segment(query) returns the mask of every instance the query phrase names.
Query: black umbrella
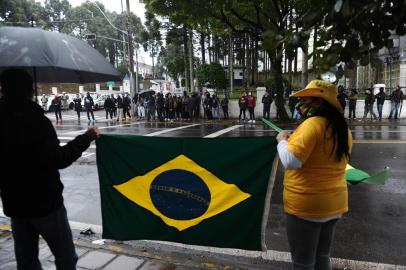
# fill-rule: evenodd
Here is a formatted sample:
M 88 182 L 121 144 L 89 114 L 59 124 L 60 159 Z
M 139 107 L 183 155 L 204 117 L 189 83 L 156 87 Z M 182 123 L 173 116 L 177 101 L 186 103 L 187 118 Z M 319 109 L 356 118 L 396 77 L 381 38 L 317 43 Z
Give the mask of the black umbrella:
M 149 94 L 152 95 L 156 93 L 156 91 L 152 89 L 144 89 L 146 90 L 142 90 L 137 94 L 141 95 L 145 95 Z
M 0 27 L 0 72 L 5 69 L 10 68 L 26 68 L 33 76 L 35 82 L 58 82 L 82 83 L 109 81 L 121 81 L 120 75 L 116 69 L 96 50 L 83 41 L 68 35 L 56 32 L 47 31 L 37 28 L 9 27 Z

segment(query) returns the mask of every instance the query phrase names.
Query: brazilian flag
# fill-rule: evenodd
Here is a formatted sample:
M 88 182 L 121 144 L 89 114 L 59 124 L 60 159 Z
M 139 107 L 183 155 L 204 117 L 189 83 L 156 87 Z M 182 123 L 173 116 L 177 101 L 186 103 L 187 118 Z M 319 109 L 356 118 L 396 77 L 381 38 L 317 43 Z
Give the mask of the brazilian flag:
M 185 244 L 254 250 L 265 250 L 264 233 L 269 210 L 270 194 L 273 184 L 272 169 L 277 151 L 275 137 L 215 138 L 206 139 L 200 138 L 172 138 L 123 135 L 102 135 L 97 141 L 97 162 L 100 184 L 103 227 L 103 238 L 119 240 L 156 240 L 177 242 Z

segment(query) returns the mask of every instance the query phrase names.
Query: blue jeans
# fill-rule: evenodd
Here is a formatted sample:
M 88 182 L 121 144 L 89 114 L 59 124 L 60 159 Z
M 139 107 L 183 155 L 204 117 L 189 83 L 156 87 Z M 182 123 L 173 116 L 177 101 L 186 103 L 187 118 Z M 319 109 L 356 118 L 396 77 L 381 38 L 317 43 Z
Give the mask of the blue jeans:
M 378 113 L 380 121 L 382 119 L 383 105 L 384 104 L 377 104 Z
M 39 250 L 39 236 L 41 235 L 48 245 L 55 258 L 56 269 L 61 270 L 75 270 L 78 257 L 76 254 L 74 244 L 73 245 L 72 233 L 68 222 L 66 210 L 63 205 L 61 208 L 45 217 L 37 218 L 12 218 L 11 223 L 14 241 L 16 261 L 17 261 L 17 270 L 42 270 L 41 264 L 38 258 Z
M 393 115 L 395 119 L 398 118 L 398 112 L 399 104 L 401 103 L 397 102 L 391 101 L 391 108 L 389 118 L 393 117 L 391 116 Z
M 286 214 L 286 227 L 289 245 L 291 252 L 294 270 L 328 270 L 332 269 L 330 258 L 330 251 L 335 229 L 336 223 L 339 219 L 334 219 L 327 222 L 321 223 L 308 221 L 297 217 L 293 215 Z
M 212 115 L 213 119 L 218 119 L 219 117 L 219 108 L 217 107 L 213 107 L 212 110 Z

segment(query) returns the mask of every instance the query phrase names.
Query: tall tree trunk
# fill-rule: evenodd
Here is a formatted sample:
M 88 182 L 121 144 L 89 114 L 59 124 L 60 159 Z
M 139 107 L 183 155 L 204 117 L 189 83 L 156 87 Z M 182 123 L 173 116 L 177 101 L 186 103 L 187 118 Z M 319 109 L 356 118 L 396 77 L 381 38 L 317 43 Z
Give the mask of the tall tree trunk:
M 302 87 L 305 87 L 308 83 L 308 41 L 305 41 L 305 42 L 302 48 L 303 53 L 302 56 L 302 72 L 301 81 Z
M 128 66 L 128 70 L 130 74 L 130 78 L 133 78 L 134 76 L 134 52 L 132 35 L 131 31 L 131 27 L 129 27 L 130 7 L 130 5 L 129 0 L 126 0 L 126 22 L 128 37 L 128 55 L 129 59 Z M 132 84 L 133 84 L 133 81 L 131 79 L 130 87 L 131 87 L 130 91 L 130 95 L 133 96 L 134 94 L 134 90 L 135 90 Z
M 284 89 L 282 74 L 282 48 L 280 45 L 276 50 L 276 52 L 271 51 L 267 50 L 270 56 L 271 66 L 271 79 L 273 82 L 276 91 L 276 95 L 275 102 L 277 109 L 277 114 L 280 120 L 285 120 L 290 119 L 288 115 L 285 108 Z
M 241 44 L 241 48 L 240 48 L 242 52 L 240 55 L 240 65 L 242 66 L 243 70 L 243 83 L 246 84 L 247 72 L 247 67 L 245 55 L 246 55 L 246 40 L 245 35 L 240 39 L 242 39 Z
M 155 71 L 154 60 L 154 56 L 150 57 L 152 58 L 152 79 L 155 79 Z
M 190 91 L 189 76 L 189 72 L 188 63 L 189 65 L 188 57 L 189 53 L 188 52 L 188 37 L 187 32 L 186 25 L 183 25 L 183 39 L 184 57 L 184 62 L 185 72 L 184 76 L 186 92 L 187 91 L 191 92 Z
M 346 74 L 348 74 L 349 83 L 348 88 L 349 86 L 349 89 L 357 88 L 357 66 L 353 67 L 355 68 L 350 69 L 346 67 Z
M 246 76 L 246 87 L 248 88 L 250 85 L 250 79 L 251 65 L 251 61 L 250 44 L 250 37 L 247 33 L 246 38 L 246 46 L 245 50 L 246 56 Z
M 219 63 L 219 49 L 220 51 L 219 44 L 219 40 L 217 36 L 214 36 L 214 40 L 215 52 L 215 63 Z
M 211 35 L 209 34 L 207 39 L 208 41 L 208 47 L 209 59 L 209 63 L 212 63 L 212 48 Z
M 313 62 L 312 67 L 314 73 L 318 72 L 315 69 L 315 64 L 317 60 L 317 43 L 318 28 L 317 25 L 314 28 L 313 45 L 313 59 L 312 64 Z
M 258 46 L 258 37 L 256 32 L 254 39 L 253 45 L 253 75 L 252 77 L 253 85 L 256 85 L 258 81 L 258 61 L 259 57 Z
M 112 44 L 109 44 L 108 49 L 109 62 L 113 65 L 115 64 L 115 48 L 114 43 L 110 43 Z
M 201 47 L 202 63 L 203 65 L 206 64 L 205 53 L 206 53 L 205 50 L 205 35 L 202 31 L 202 33 L 200 33 L 200 43 Z
M 188 33 L 189 31 L 188 39 L 189 45 L 188 43 L 189 55 L 189 66 L 190 72 L 189 70 L 190 80 L 190 91 L 193 92 L 194 92 L 194 71 L 193 60 L 194 56 L 193 51 L 193 31 L 189 26 L 188 28 Z
M 228 63 L 229 71 L 230 87 L 230 91 L 232 94 L 233 90 L 233 81 L 234 77 L 233 64 L 234 60 L 233 59 L 234 52 L 233 51 L 233 38 L 232 33 L 230 33 L 229 40 L 229 55 L 228 59 L 229 59 Z

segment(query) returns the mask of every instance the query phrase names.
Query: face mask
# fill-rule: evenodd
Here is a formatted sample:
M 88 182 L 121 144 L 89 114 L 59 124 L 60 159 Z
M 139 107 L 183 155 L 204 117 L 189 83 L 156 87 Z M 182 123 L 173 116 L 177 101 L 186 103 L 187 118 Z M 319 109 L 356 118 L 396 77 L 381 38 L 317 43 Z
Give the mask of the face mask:
M 306 118 L 308 118 L 315 115 L 317 111 L 317 109 L 311 106 L 312 105 L 303 101 L 299 101 L 296 106 L 296 108 L 301 116 L 301 117 Z

